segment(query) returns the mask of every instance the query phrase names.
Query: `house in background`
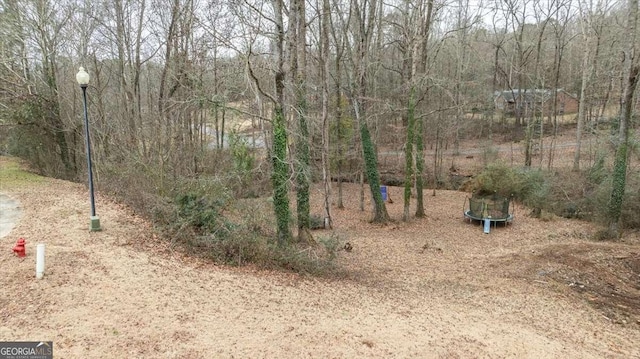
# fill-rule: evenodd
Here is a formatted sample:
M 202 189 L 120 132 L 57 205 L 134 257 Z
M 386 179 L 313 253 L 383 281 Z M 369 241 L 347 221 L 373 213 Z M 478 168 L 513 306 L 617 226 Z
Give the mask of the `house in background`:
M 548 116 L 552 115 L 553 107 L 554 91 L 550 89 L 513 89 L 515 90 L 496 91 L 494 94 L 494 101 L 496 109 L 508 115 L 526 117 L 535 114 L 544 116 Z M 556 106 L 556 114 L 560 115 L 577 112 L 579 102 L 578 98 L 562 89 L 555 90 Z

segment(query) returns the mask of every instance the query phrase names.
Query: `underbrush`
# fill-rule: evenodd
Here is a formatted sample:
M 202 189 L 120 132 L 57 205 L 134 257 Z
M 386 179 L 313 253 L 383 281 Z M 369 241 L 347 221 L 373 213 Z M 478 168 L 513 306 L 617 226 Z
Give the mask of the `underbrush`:
M 187 250 L 196 255 L 213 259 L 217 262 L 234 265 L 252 264 L 264 268 L 280 268 L 300 273 L 325 274 L 336 270 L 334 262 L 341 240 L 333 235 L 321 238 L 311 243 L 276 243 L 275 221 L 270 201 L 264 198 L 243 199 L 237 200 L 227 196 L 217 196 L 213 198 L 205 194 L 191 193 L 184 195 L 179 195 L 176 201 L 177 209 L 177 218 L 167 229 L 175 239 L 184 245 Z
M 260 164 L 248 159 L 249 153 L 237 150 L 233 155 L 241 154 L 242 160 L 217 156 L 215 163 L 197 176 L 167 176 L 160 167 L 149 165 L 123 165 L 102 167 L 101 189 L 108 192 L 154 223 L 161 236 L 191 255 L 210 259 L 218 263 L 241 266 L 250 264 L 262 268 L 283 269 L 295 272 L 319 275 L 332 273 L 337 270 L 334 262 L 341 239 L 331 235 L 326 238 L 319 238 L 312 243 L 296 243 L 278 244 L 272 204 L 266 195 L 269 189 L 268 179 L 259 168 Z
M 529 168 L 514 168 L 498 162 L 491 163 L 480 173 L 473 178 L 465 187 L 480 195 L 490 195 L 495 194 L 516 200 L 532 209 L 531 214 L 546 221 L 552 220 L 552 215 L 568 218 L 576 218 L 595 222 L 603 225 L 607 225 L 608 215 L 607 211 L 612 188 L 611 171 L 605 167 L 604 157 L 596 160 L 592 167 L 579 171 L 573 171 L 569 169 L 555 169 L 551 171 Z M 627 183 L 620 224 L 622 229 L 640 229 L 640 219 L 637 215 L 640 210 L 640 174 L 631 172 L 627 178 Z

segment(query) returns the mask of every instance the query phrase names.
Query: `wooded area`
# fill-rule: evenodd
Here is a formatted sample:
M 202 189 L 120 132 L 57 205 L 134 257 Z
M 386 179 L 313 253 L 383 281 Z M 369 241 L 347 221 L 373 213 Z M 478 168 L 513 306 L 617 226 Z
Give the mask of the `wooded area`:
M 165 204 L 190 193 L 237 198 L 263 195 L 268 187 L 275 207 L 278 243 L 292 240 L 289 190 L 297 192 L 295 216 L 299 239 L 308 240 L 312 217 L 309 208 L 310 183 L 322 181 L 325 197 L 321 224 L 330 228 L 333 202 L 341 207 L 342 180 L 367 182 L 374 203 L 373 222 L 390 220 L 380 190 L 380 154 L 403 151 L 404 220 L 424 215 L 423 190 L 439 186 L 449 164 L 438 159 L 446 149 L 460 156 L 462 140 L 479 139 L 487 148 L 507 137 L 525 159 L 515 166 L 554 172 L 568 168 L 557 163 L 559 130 L 569 121 L 575 149 L 571 169 L 586 176 L 602 168 L 610 180 L 607 222 L 614 236 L 619 236 L 629 159 L 638 149 L 634 138 L 638 60 L 635 54 L 638 1 L 534 0 L 449 1 L 429 0 L 169 0 L 112 0 L 97 3 L 68 0 L 0 0 L 0 151 L 26 159 L 38 172 L 63 179 L 82 180 L 86 177 L 81 92 L 73 77 L 81 65 L 92 75 L 87 93 L 97 182 L 100 189 L 119 195 L 139 211 L 156 217 Z M 595 159 L 584 159 L 584 135 L 606 132 Z M 419 201 L 416 213 L 409 213 L 412 197 Z M 426 150 L 433 152 L 433 162 L 426 161 Z

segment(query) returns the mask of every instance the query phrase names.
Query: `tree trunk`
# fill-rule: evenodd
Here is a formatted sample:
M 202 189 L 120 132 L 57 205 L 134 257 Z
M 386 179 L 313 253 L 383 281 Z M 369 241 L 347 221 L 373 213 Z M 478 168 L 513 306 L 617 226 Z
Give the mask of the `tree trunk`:
M 370 188 L 374 205 L 374 217 L 372 221 L 376 223 L 385 223 L 389 221 L 389 218 L 384 201 L 381 194 L 380 187 L 380 179 L 377 164 L 377 158 L 370 132 L 365 120 L 362 116 L 357 100 L 354 104 L 354 110 L 357 121 L 358 119 L 364 161 L 365 163 L 365 175 Z
M 636 28 L 638 17 L 638 0 L 629 0 L 628 5 L 629 16 L 627 20 L 626 38 L 628 42 L 625 51 L 624 65 L 625 81 L 622 102 L 622 110 L 619 122 L 619 130 L 617 147 L 615 157 L 613 173 L 613 186 L 608 207 L 609 234 L 613 238 L 621 237 L 620 220 L 626 185 L 626 177 L 628 156 L 629 138 L 629 130 L 633 107 L 633 99 L 640 69 L 636 63 L 635 51 Z
M 294 0 L 289 11 L 290 28 L 289 33 L 290 37 L 291 75 L 294 80 L 294 93 L 296 105 L 296 114 L 299 132 L 296 137 L 296 192 L 297 208 L 298 240 L 306 242 L 311 240 L 310 227 L 310 205 L 309 201 L 310 191 L 310 151 L 309 146 L 310 138 L 307 120 L 306 79 L 306 33 L 305 0 Z
M 413 177 L 413 151 L 415 131 L 415 90 L 414 85 L 411 85 L 408 101 L 407 120 L 406 134 L 405 151 L 405 170 L 404 193 L 403 221 L 408 221 L 410 216 L 410 203 L 411 191 L 413 183 L 412 179 Z
M 590 74 L 591 74 L 589 58 L 589 42 L 589 35 L 585 32 L 589 30 L 586 28 L 587 24 L 583 24 L 583 38 L 584 42 L 582 67 L 582 79 L 581 83 L 576 134 L 576 145 L 573 163 L 573 170 L 577 172 L 580 168 L 582 133 L 585 120 L 586 108 L 588 103 L 587 98 L 587 90 L 590 80 Z
M 415 181 L 417 201 L 415 217 L 420 218 L 425 217 L 424 200 L 423 196 L 424 180 L 424 140 L 423 142 L 424 134 L 424 121 L 422 117 L 420 117 L 415 120 L 415 127 L 414 138 L 416 153 L 416 170 Z
M 291 216 L 289 204 L 288 192 L 289 166 L 287 160 L 287 133 L 284 109 L 284 93 L 285 83 L 284 60 L 284 29 L 282 16 L 283 12 L 283 4 L 282 0 L 273 0 L 273 6 L 275 15 L 276 31 L 275 49 L 277 66 L 275 76 L 275 87 L 276 97 L 274 105 L 272 131 L 273 131 L 272 172 L 273 200 L 277 225 L 277 236 L 279 245 L 285 245 L 291 241 L 291 232 L 289 226 Z
M 354 113 L 358 124 L 363 156 L 365 164 L 365 173 L 370 189 L 374 206 L 374 216 L 372 221 L 378 223 L 388 223 L 389 217 L 380 190 L 380 179 L 377 164 L 377 158 L 373 142 L 366 118 L 366 102 L 369 52 L 370 50 L 372 33 L 375 25 L 375 18 L 377 2 L 365 3 L 367 6 L 361 9 L 357 1 L 352 0 L 351 9 L 356 22 L 355 27 L 357 30 L 355 34 L 354 41 L 356 41 L 355 52 L 353 61 L 356 76 L 352 83 L 356 86 L 352 92 Z
M 343 196 L 343 185 L 342 185 L 344 173 L 345 152 L 345 147 L 343 131 L 342 100 L 341 77 L 340 67 L 341 61 L 341 55 L 342 51 L 338 50 L 336 56 L 335 66 L 336 70 L 336 87 L 335 91 L 336 101 L 335 113 L 337 148 L 338 195 L 338 201 L 337 205 L 339 209 L 344 209 Z
M 329 56 L 330 52 L 329 45 L 329 25 L 330 7 L 329 0 L 323 0 L 322 6 L 321 25 L 321 46 L 320 57 L 322 89 L 322 177 L 324 193 L 324 217 L 323 222 L 325 229 L 332 228 L 331 201 L 331 183 L 330 164 L 329 160 L 330 150 L 329 142 L 330 138 L 329 133 L 329 73 L 330 69 L 329 62 Z
M 415 217 L 420 218 L 425 217 L 423 189 L 424 189 L 424 167 L 425 163 L 424 154 L 424 139 L 425 133 L 424 116 L 419 116 L 414 119 L 415 123 L 414 135 L 415 149 L 415 167 L 416 165 L 415 182 L 417 200 Z M 421 16 L 420 43 L 416 57 L 419 58 L 416 71 L 416 79 L 420 81 L 424 87 L 423 77 L 426 73 L 428 54 L 427 47 L 430 34 L 432 14 L 433 14 L 433 0 L 427 0 L 424 16 Z M 424 97 L 427 97 L 428 87 L 424 91 Z M 422 10 L 425 4 L 423 1 Z

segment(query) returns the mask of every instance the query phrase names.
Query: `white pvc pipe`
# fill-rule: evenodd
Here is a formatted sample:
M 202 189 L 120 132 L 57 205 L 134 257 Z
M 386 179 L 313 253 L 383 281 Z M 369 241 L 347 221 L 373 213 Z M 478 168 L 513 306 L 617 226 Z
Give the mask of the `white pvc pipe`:
M 38 279 L 42 279 L 44 275 L 45 265 L 45 244 L 37 244 L 36 251 L 36 278 Z

